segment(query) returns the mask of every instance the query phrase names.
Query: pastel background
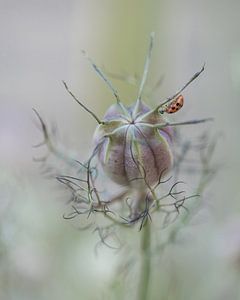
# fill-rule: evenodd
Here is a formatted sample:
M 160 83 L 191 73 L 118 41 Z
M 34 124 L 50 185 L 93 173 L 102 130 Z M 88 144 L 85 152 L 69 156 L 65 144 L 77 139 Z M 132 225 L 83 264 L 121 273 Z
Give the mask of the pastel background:
M 120 255 L 102 245 L 96 255 L 93 249 L 100 238 L 91 231 L 78 231 L 71 222 L 63 221 L 64 197 L 51 180 L 46 180 L 41 174 L 37 163 L 32 160 L 39 153 L 31 146 L 41 141 L 41 132 L 36 128 L 37 120 L 31 108 L 36 109 L 49 124 L 56 123 L 66 149 L 84 159 L 90 153 L 92 137 L 96 124 L 69 96 L 64 89 L 61 80 L 65 80 L 76 94 L 101 117 L 114 100 L 110 92 L 82 56 L 81 49 L 85 49 L 96 62 L 107 70 L 116 73 L 141 74 L 150 33 L 155 32 L 155 42 L 148 84 L 150 88 L 162 75 L 164 79 L 160 87 L 148 101 L 151 105 L 172 94 L 180 87 L 206 62 L 206 71 L 184 93 L 186 101 L 185 108 L 174 117 L 176 121 L 214 116 L 214 122 L 209 125 L 209 130 L 220 137 L 213 161 L 220 166 L 215 178 L 206 191 L 207 208 L 201 220 L 190 227 L 188 238 L 177 246 L 173 245 L 163 259 L 156 262 L 152 282 L 152 299 L 239 299 L 240 261 L 240 203 L 239 198 L 240 144 L 239 140 L 240 84 L 240 2 L 235 0 L 226 1 L 154 0 L 111 1 L 35 0 L 0 0 L 0 202 L 0 298 L 5 300 L 38 299 L 131 299 L 136 283 L 134 274 L 129 289 L 120 288 L 114 292 L 111 283 L 117 276 L 115 272 Z M 113 80 L 124 102 L 130 104 L 136 97 L 137 87 L 117 80 Z M 199 132 L 197 127 L 185 131 L 190 138 Z M 129 236 L 137 243 L 139 231 Z M 155 235 L 162 235 L 160 230 Z

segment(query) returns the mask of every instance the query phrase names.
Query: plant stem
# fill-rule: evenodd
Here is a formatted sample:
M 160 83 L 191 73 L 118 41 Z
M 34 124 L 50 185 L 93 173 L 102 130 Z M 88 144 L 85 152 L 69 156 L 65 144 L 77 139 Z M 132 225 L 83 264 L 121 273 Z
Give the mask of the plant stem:
M 140 250 L 141 250 L 141 254 L 140 279 L 138 289 L 138 296 L 137 300 L 144 300 L 148 299 L 148 294 L 150 278 L 151 268 L 151 252 L 150 254 L 151 248 L 151 237 L 150 224 L 148 220 L 147 220 L 143 228 L 142 227 Z

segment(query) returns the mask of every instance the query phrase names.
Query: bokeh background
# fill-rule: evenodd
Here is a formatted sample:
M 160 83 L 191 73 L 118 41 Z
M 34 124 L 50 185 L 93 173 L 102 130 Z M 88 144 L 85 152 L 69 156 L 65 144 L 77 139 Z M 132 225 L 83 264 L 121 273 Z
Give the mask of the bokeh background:
M 37 120 L 31 108 L 36 108 L 47 123 L 57 123 L 62 142 L 68 151 L 73 152 L 81 158 L 86 158 L 91 148 L 91 140 L 96 124 L 67 94 L 60 80 L 64 79 L 78 96 L 101 117 L 114 100 L 110 92 L 81 55 L 81 49 L 85 49 L 96 62 L 110 72 L 141 75 L 150 33 L 154 31 L 156 35 L 148 84 L 150 91 L 159 78 L 164 78 L 159 89 L 147 100 L 151 105 L 170 95 L 206 62 L 206 71 L 184 93 L 186 100 L 185 108 L 175 116 L 176 121 L 214 116 L 214 122 L 209 125 L 209 130 L 220 137 L 213 161 L 220 166 L 218 173 L 204 195 L 208 205 L 199 221 L 186 230 L 185 238 L 178 246 L 172 245 L 162 259 L 156 260 L 151 283 L 151 299 L 239 299 L 240 257 L 239 173 L 240 169 L 239 117 L 240 105 L 240 2 L 236 0 L 210 1 L 172 0 L 168 1 L 152 0 L 113 1 L 51 0 L 0 0 L 0 181 L 0 299 L 7 300 L 36 299 L 132 299 L 137 284 L 136 275 L 129 264 L 130 279 L 126 288 L 115 283 L 118 276 L 115 268 L 125 255 L 101 246 L 97 254 L 93 251 L 100 238 L 91 231 L 80 231 L 70 222 L 63 220 L 64 196 L 51 181 L 41 175 L 38 164 L 32 161 L 37 154 L 32 145 L 41 141 L 41 133 L 36 127 Z M 136 97 L 138 87 L 117 80 L 113 80 L 124 102 L 130 104 Z M 131 239 L 133 246 L 138 243 L 139 233 L 137 229 L 130 235 L 125 234 L 125 239 Z M 190 137 L 200 131 L 200 126 L 185 132 Z M 154 233 L 160 238 L 161 229 Z

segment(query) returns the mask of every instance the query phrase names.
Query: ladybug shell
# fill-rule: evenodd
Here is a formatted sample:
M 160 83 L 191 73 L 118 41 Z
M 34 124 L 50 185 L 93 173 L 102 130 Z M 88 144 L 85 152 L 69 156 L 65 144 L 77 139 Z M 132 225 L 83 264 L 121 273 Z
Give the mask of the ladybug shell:
M 181 95 L 180 95 L 168 105 L 165 111 L 166 113 L 171 114 L 176 112 L 181 109 L 184 103 L 184 97 Z

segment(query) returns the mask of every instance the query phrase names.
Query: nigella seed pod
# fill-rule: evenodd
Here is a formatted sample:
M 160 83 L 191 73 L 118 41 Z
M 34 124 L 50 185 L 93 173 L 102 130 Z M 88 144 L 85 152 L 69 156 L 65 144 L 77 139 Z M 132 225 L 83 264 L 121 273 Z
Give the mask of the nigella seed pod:
M 89 158 L 84 162 L 67 157 L 55 144 L 51 139 L 51 135 L 37 111 L 34 110 L 41 123 L 44 139 L 38 146 L 46 145 L 51 153 L 57 158 L 66 163 L 68 167 L 74 168 L 76 174 L 68 175 L 58 175 L 56 179 L 70 189 L 73 210 L 67 218 L 71 219 L 78 215 L 87 214 L 89 218 L 91 213 L 101 212 L 109 219 L 122 225 L 123 221 L 130 225 L 142 219 L 140 229 L 145 223 L 146 218 L 150 217 L 149 213 L 155 211 L 161 211 L 161 205 L 165 208 L 173 206 L 179 214 L 179 207 L 183 205 L 185 197 L 181 198 L 183 192 L 174 192 L 174 188 L 181 182 L 176 182 L 165 195 L 161 196 L 160 186 L 169 180 L 161 180 L 171 169 L 173 162 L 174 132 L 173 127 L 181 125 L 198 124 L 210 119 L 194 120 L 174 123 L 166 121 L 165 114 L 173 114 L 183 107 L 184 98 L 181 92 L 203 72 L 204 66 L 179 90 L 172 96 L 161 102 L 155 108 L 151 108 L 142 101 L 142 96 L 148 73 L 153 43 L 153 35 L 151 35 L 150 43 L 138 94 L 133 105 L 125 106 L 111 83 L 91 59 L 84 53 L 94 69 L 110 89 L 116 99 L 116 103 L 110 106 L 102 120 L 70 91 L 65 81 L 63 83 L 67 91 L 79 105 L 93 117 L 98 124 L 93 139 L 93 150 Z M 162 200 L 169 197 L 175 200 L 168 203 L 161 204 Z M 113 182 L 117 183 L 120 188 L 107 189 Z M 167 216 L 173 212 L 171 209 L 166 211 Z M 108 183 L 106 176 L 112 180 Z M 126 216 L 126 212 L 128 217 L 123 217 L 122 213 Z M 41 161 L 46 161 L 45 156 Z M 179 200 L 176 195 L 181 195 Z
M 113 181 L 121 185 L 128 185 L 134 187 L 142 185 L 151 187 L 158 182 L 159 178 L 170 170 L 173 161 L 171 147 L 172 147 L 173 133 L 171 127 L 165 127 L 161 129 L 154 126 L 157 124 L 164 124 L 164 119 L 156 110 L 152 110 L 140 100 L 137 100 L 134 106 L 128 108 L 119 103 L 111 106 L 104 116 L 103 123 L 97 127 L 94 137 L 95 146 L 99 145 L 98 153 L 98 157 L 104 171 Z

